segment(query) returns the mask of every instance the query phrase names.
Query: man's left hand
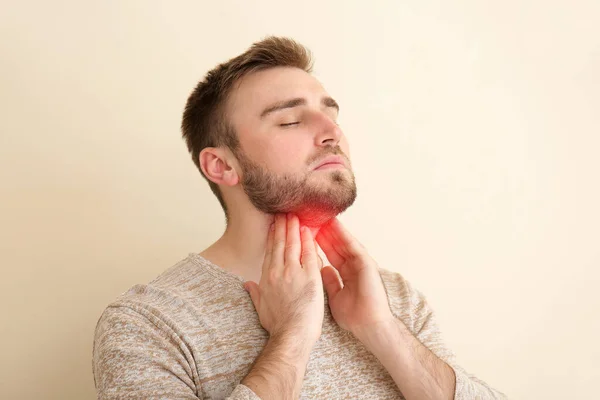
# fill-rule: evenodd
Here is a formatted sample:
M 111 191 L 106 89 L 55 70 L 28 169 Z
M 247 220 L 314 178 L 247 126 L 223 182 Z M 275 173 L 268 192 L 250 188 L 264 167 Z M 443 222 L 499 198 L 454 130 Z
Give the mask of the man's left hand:
M 323 267 L 321 271 L 324 286 L 328 294 L 330 310 L 334 319 L 340 327 L 353 333 L 373 328 L 380 323 L 389 323 L 395 319 L 390 309 L 385 290 L 379 273 L 378 266 L 374 259 L 370 257 L 365 247 L 361 244 L 345 229 L 337 218 L 333 219 L 321 227 L 315 239 L 332 265 Z

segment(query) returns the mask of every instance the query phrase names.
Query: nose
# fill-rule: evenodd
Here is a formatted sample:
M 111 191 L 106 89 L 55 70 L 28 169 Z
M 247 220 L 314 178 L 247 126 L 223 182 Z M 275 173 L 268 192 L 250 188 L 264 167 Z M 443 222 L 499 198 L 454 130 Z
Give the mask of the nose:
M 315 113 L 314 119 L 315 133 L 316 131 L 315 140 L 317 145 L 320 146 L 324 144 L 336 146 L 342 138 L 343 134 L 342 130 L 339 126 L 330 116 L 323 112 Z

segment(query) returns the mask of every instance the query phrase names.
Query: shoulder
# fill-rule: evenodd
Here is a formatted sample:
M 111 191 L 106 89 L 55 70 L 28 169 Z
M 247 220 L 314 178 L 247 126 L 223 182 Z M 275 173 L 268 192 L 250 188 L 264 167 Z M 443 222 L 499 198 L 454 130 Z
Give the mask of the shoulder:
M 401 320 L 411 331 L 415 331 L 415 326 L 423 313 L 427 312 L 428 306 L 426 296 L 409 281 L 399 273 L 382 268 L 379 268 L 379 272 L 386 291 L 390 308 L 395 317 Z
M 97 321 L 96 330 L 111 329 L 124 324 L 145 323 L 154 325 L 163 329 L 169 328 L 175 330 L 179 329 L 175 324 L 185 319 L 182 313 L 189 298 L 188 288 L 193 266 L 188 257 L 179 261 L 165 270 L 153 280 L 147 283 L 135 284 L 110 301 L 102 312 Z
M 143 284 L 136 284 L 107 305 L 100 315 L 96 323 L 95 332 L 95 338 L 105 337 L 108 341 L 111 337 L 116 340 L 122 340 L 132 335 L 146 335 L 159 331 L 173 333 L 177 332 L 181 329 L 176 325 L 177 321 L 173 316 L 173 310 L 177 309 L 178 298 L 171 293 L 151 285 Z

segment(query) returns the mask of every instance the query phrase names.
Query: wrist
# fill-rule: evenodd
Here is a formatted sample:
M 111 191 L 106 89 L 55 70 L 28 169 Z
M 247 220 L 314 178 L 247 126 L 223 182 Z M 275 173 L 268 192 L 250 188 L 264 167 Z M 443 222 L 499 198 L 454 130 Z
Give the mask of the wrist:
M 270 336 L 268 343 L 274 347 L 280 348 L 290 357 L 295 357 L 293 358 L 308 356 L 313 348 L 315 341 L 304 333 L 298 332 L 282 332 Z
M 352 330 L 352 334 L 362 343 L 367 347 L 376 343 L 380 343 L 398 331 L 400 322 L 394 317 L 377 322 L 356 327 Z

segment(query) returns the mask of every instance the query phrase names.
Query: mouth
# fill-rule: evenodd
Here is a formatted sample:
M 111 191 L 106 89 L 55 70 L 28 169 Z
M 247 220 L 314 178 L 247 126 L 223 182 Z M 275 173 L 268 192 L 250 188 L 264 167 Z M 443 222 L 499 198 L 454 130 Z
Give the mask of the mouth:
M 332 155 L 328 156 L 322 160 L 320 162 L 314 169 L 316 170 L 320 169 L 333 168 L 342 168 L 340 167 L 346 168 L 346 163 L 344 159 L 340 156 L 336 156 Z
M 337 163 L 327 163 L 323 164 L 316 168 L 314 169 L 317 170 L 329 169 L 342 168 L 346 168 L 344 164 L 335 162 Z

